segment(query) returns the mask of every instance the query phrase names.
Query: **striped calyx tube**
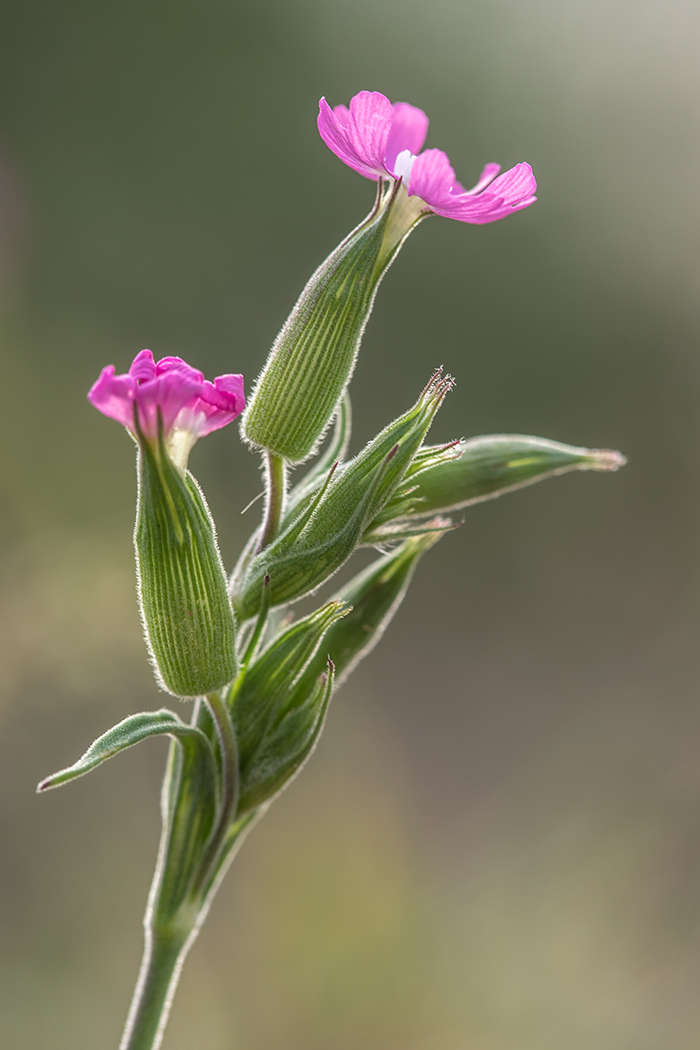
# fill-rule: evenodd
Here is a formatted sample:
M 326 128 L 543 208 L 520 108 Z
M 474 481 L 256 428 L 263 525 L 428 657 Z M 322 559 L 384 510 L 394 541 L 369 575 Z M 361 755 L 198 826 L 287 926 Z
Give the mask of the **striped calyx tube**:
M 243 417 L 242 433 L 250 443 L 282 457 L 290 463 L 301 463 L 313 453 L 331 418 L 352 374 L 363 333 L 372 308 L 378 285 L 407 235 L 422 217 L 417 210 L 407 207 L 396 186 L 384 188 L 380 181 L 375 207 L 368 217 L 336 248 L 310 279 L 276 339 Z
M 201 696 L 227 685 L 236 675 L 235 646 L 235 625 L 212 519 L 198 484 L 188 471 L 183 473 L 172 464 L 161 439 L 157 445 L 143 440 L 139 447 L 139 498 L 134 538 L 136 550 L 139 600 L 145 633 L 156 675 L 162 686 L 174 695 L 185 698 Z

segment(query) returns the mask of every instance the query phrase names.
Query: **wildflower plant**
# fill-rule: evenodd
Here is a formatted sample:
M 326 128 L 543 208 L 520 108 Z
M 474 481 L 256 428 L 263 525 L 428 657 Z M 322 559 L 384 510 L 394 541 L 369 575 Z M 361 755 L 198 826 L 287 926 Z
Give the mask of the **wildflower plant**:
M 227 374 L 210 381 L 178 357 L 155 359 L 149 350 L 139 352 L 125 375 L 106 367 L 87 395 L 94 406 L 126 428 L 137 445 L 138 503 L 134 535 L 139 601 L 145 637 L 158 686 L 191 705 L 132 714 L 97 739 L 76 763 L 41 782 L 40 792 L 80 777 L 120 751 L 156 734 L 172 738 L 162 795 L 163 828 L 156 869 L 146 911 L 144 958 L 121 1046 L 122 1050 L 150 1050 L 159 1046 L 183 961 L 208 911 L 222 877 L 247 832 L 306 761 L 317 743 L 334 690 L 379 640 L 402 601 L 420 558 L 458 524 L 453 515 L 471 504 L 573 469 L 615 471 L 625 460 L 619 453 L 581 448 L 523 435 L 494 435 L 428 445 L 430 426 L 454 382 L 438 368 L 412 405 L 351 458 L 348 385 L 380 281 L 412 229 L 431 213 L 478 225 L 499 220 L 534 203 L 536 184 L 530 166 L 522 162 L 504 173 L 489 163 L 471 191 L 460 186 L 443 151 L 423 148 L 429 120 L 421 110 L 374 92 L 359 92 L 346 107 L 320 103 L 318 126 L 322 139 L 343 162 L 378 185 L 373 210 L 313 274 L 275 342 L 246 406 L 242 375 Z M 202 492 L 186 466 L 194 441 L 240 417 L 242 438 L 264 458 L 265 510 L 228 580 L 218 550 L 215 527 Z M 317 592 L 361 546 L 378 549 L 377 559 L 308 615 L 294 620 L 292 604 Z M 315 456 L 331 422 L 334 428 L 324 451 L 293 486 L 288 483 L 288 469 Z

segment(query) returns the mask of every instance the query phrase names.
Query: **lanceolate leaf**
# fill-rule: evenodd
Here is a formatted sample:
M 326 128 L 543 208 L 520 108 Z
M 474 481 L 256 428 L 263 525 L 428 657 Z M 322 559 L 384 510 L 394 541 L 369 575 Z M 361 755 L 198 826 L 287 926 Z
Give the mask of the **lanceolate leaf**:
M 185 723 L 175 714 L 167 709 L 151 712 L 144 712 L 130 716 L 109 730 L 95 741 L 77 762 L 47 778 L 39 784 L 37 790 L 41 792 L 61 785 L 85 774 L 123 750 L 151 736 L 168 735 L 178 740 L 184 751 L 198 757 L 211 767 L 212 775 L 215 771 L 214 756 L 210 742 L 201 730 Z

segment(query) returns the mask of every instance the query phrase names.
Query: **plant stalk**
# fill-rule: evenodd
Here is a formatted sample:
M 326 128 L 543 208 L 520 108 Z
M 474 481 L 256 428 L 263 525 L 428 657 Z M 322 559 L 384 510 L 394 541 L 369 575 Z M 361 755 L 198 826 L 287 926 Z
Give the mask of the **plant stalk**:
M 257 554 L 271 543 L 277 536 L 284 506 L 286 479 L 286 466 L 284 458 L 266 449 L 265 454 L 265 489 L 266 493 L 265 514 Z
M 222 781 L 219 814 L 192 889 L 193 896 L 199 895 L 216 865 L 221 847 L 235 818 L 239 795 L 238 749 L 235 733 L 227 705 L 217 693 L 207 694 L 206 700 L 218 734 L 221 756 L 221 773 Z
M 190 944 L 193 939 L 193 934 L 159 935 L 147 928 L 145 949 L 140 973 L 121 1044 L 119 1050 L 156 1050 L 160 1045 L 182 966 Z

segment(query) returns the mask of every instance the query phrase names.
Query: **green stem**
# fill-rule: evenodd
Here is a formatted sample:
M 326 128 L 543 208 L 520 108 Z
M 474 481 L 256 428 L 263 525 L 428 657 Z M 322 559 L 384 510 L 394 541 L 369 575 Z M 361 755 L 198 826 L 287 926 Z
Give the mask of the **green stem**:
M 266 498 L 265 513 L 261 536 L 258 548 L 258 553 L 270 544 L 276 537 L 278 532 L 284 504 L 286 477 L 286 466 L 284 458 L 266 449 L 265 454 L 265 470 Z
M 217 822 L 211 836 L 192 890 L 192 895 L 196 896 L 207 881 L 217 861 L 219 852 L 233 822 L 238 804 L 239 784 L 238 751 L 236 737 L 228 707 L 218 693 L 211 693 L 205 697 L 218 734 L 221 756 L 221 771 L 222 775 L 221 798 Z
M 156 1050 L 160 1045 L 184 959 L 192 939 L 192 936 L 159 936 L 147 929 L 145 950 L 139 977 L 122 1041 L 119 1050 Z

